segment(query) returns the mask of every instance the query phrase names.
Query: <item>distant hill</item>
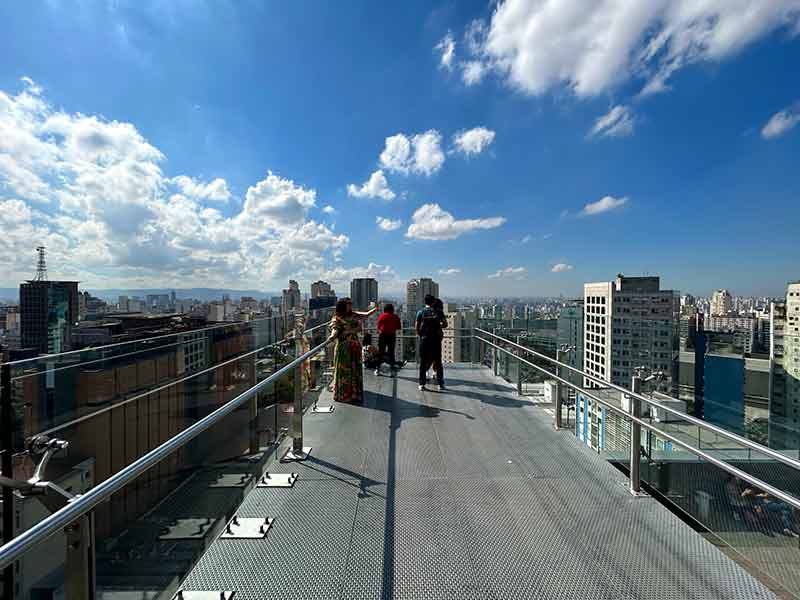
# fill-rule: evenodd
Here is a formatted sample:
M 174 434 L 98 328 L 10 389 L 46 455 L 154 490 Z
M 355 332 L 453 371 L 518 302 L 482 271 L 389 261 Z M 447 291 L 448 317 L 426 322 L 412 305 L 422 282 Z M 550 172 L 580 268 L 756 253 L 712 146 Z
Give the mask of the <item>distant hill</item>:
M 103 299 L 107 301 L 116 302 L 119 296 L 124 295 L 129 297 L 138 296 L 143 298 L 149 294 L 169 294 L 174 290 L 178 299 L 196 299 L 205 302 L 222 299 L 223 294 L 228 294 L 232 300 L 238 301 L 243 296 L 249 296 L 259 300 L 268 299 L 274 296 L 279 296 L 281 292 L 275 292 L 252 290 L 219 289 L 209 288 L 184 288 L 124 289 L 105 289 L 79 288 L 83 291 L 89 291 L 92 295 Z M 0 288 L 0 302 L 18 302 L 18 288 Z

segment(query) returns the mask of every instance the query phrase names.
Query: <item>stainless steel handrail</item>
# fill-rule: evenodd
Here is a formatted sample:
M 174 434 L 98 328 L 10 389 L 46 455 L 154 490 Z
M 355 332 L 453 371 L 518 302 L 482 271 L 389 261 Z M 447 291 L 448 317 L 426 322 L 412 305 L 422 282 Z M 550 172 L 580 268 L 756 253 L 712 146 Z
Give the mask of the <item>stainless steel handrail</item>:
M 551 373 L 542 367 L 532 363 L 504 348 L 488 340 L 475 336 L 475 338 L 515 358 L 521 362 L 547 374 L 556 380 L 570 387 L 621 415 L 629 421 L 634 422 L 664 438 L 680 446 L 698 457 L 711 463 L 725 471 L 778 498 L 800 510 L 800 499 L 797 498 L 721 460 L 654 426 L 648 421 L 635 417 L 621 408 L 614 405 L 592 393 L 591 391 L 576 385 L 563 378 Z
M 333 340 L 329 339 L 303 354 L 265 379 L 191 426 L 146 454 L 56 512 L 47 517 L 0 548 L 0 569 L 5 568 L 38 544 L 61 531 L 68 525 L 111 497 L 116 492 L 171 454 L 245 404 L 255 394 L 266 386 L 274 382 L 323 350 Z
M 560 367 L 567 369 L 601 385 L 606 388 L 614 389 L 680 418 L 697 426 L 702 429 L 709 431 L 761 453 L 796 469 L 800 470 L 800 462 L 784 455 L 772 449 L 742 437 L 727 430 L 682 412 L 649 397 L 639 394 L 620 386 L 587 373 L 568 364 L 556 360 L 546 355 L 484 330 L 476 328 L 478 332 L 491 336 L 526 352 Z

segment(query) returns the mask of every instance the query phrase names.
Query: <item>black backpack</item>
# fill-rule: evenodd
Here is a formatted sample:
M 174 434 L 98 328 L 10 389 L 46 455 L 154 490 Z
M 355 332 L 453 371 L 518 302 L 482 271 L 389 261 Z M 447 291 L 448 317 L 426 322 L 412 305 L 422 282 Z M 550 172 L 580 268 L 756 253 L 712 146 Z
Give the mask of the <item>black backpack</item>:
M 420 318 L 421 322 L 419 331 L 420 333 L 420 337 L 441 337 L 442 333 L 441 316 L 437 311 L 430 307 L 426 307 L 421 311 Z

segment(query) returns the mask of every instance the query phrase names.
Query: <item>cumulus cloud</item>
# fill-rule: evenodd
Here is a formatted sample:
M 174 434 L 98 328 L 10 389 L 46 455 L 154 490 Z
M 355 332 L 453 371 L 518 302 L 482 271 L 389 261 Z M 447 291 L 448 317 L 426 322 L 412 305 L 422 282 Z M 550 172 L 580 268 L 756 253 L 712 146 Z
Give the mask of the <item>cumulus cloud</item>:
M 488 147 L 493 141 L 495 137 L 495 132 L 484 127 L 480 126 L 469 130 L 461 131 L 454 135 L 453 139 L 453 143 L 456 150 L 468 156 L 478 154 Z
M 215 179 L 209 183 L 205 183 L 184 175 L 173 177 L 172 181 L 180 190 L 183 195 L 202 200 L 209 200 L 219 202 L 226 202 L 231 198 L 231 194 L 224 179 L 220 178 Z
M 35 245 L 42 244 L 48 248 L 49 268 L 54 278 L 77 279 L 92 287 L 160 287 L 178 280 L 185 286 L 264 287 L 287 276 L 315 278 L 339 258 L 349 243 L 349 238 L 307 218 L 316 201 L 316 191 L 272 172 L 248 189 L 241 210 L 226 216 L 215 207 L 233 197 L 223 178 L 204 181 L 190 175 L 168 176 L 161 171 L 166 156 L 142 136 L 133 124 L 53 108 L 33 81 L 25 77 L 22 90 L 13 95 L 0 90 L 0 235 L 0 251 L 6 259 L 0 265 L 0 280 L 13 284 L 32 276 L 35 266 Z
M 439 275 L 446 276 L 450 276 L 459 274 L 462 272 L 461 269 L 457 268 L 449 268 L 445 269 L 440 269 L 438 272 Z
M 761 130 L 761 134 L 764 139 L 770 139 L 778 137 L 786 133 L 795 127 L 800 121 L 800 102 L 793 106 L 780 111 L 773 115 Z
M 444 210 L 436 203 L 422 205 L 412 214 L 412 221 L 408 228 L 406 236 L 410 238 L 429 240 L 445 240 L 454 239 L 465 233 L 476 230 L 492 229 L 503 225 L 507 219 L 500 217 L 493 217 L 489 218 L 456 220 L 451 213 Z
M 350 268 L 338 267 L 322 272 L 320 278 L 337 286 L 349 286 L 352 279 L 359 278 L 372 278 L 377 280 L 382 288 L 399 288 L 401 283 L 393 267 L 374 263 L 370 263 L 365 267 L 354 267 Z
M 629 201 L 627 197 L 616 198 L 612 196 L 605 196 L 597 201 L 585 205 L 579 214 L 582 216 L 589 216 L 611 211 L 621 208 Z
M 529 95 L 538 95 L 564 86 L 580 97 L 598 95 L 631 80 L 642 82 L 642 94 L 648 94 L 668 90 L 670 76 L 685 66 L 701 62 L 717 62 L 725 59 L 773 31 L 782 27 L 795 36 L 800 27 L 800 3 L 796 0 L 656 0 L 646 2 L 566 0 L 506 0 L 496 7 L 487 30 L 475 36 L 476 44 L 466 44 L 477 66 L 470 67 L 464 82 L 475 84 L 489 68 L 501 75 L 512 87 Z
M 527 273 L 527 269 L 524 267 L 506 267 L 508 268 L 500 269 L 492 274 L 488 275 L 488 279 L 512 278 L 518 280 L 524 279 Z
M 435 46 L 435 50 L 440 53 L 440 67 L 449 71 L 453 69 L 455 57 L 455 46 L 456 46 L 454 38 L 451 32 L 448 32 L 442 40 Z
M 329 215 L 333 215 L 337 213 L 336 209 L 332 206 L 330 205 L 326 205 L 322 210 L 322 212 Z
M 393 231 L 400 228 L 402 225 L 402 220 L 393 220 L 386 218 L 380 217 L 376 217 L 376 223 L 379 228 L 385 231 Z
M 387 170 L 406 174 L 410 173 L 423 174 L 429 176 L 439 171 L 445 160 L 445 155 L 441 147 L 442 137 L 438 130 L 432 129 L 423 133 L 410 136 L 400 133 L 386 138 L 385 147 L 380 156 L 380 165 Z
M 618 105 L 611 108 L 608 113 L 598 118 L 587 137 L 608 137 L 610 138 L 630 136 L 633 132 L 635 119 L 631 110 L 628 106 Z
M 555 273 L 563 272 L 573 270 L 574 266 L 569 264 L 563 263 L 557 263 L 552 266 L 551 271 Z
M 377 170 L 371 174 L 369 180 L 360 186 L 349 184 L 347 188 L 348 195 L 359 198 L 378 198 L 389 201 L 395 198 L 395 194 L 389 187 L 388 182 L 382 170 Z

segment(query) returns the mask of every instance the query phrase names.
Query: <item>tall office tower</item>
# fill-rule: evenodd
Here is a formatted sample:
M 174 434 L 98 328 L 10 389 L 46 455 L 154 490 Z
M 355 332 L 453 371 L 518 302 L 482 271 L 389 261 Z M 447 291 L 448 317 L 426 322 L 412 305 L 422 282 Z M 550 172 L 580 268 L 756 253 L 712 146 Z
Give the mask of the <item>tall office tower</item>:
M 311 284 L 311 298 L 313 299 L 321 297 L 328 297 L 334 295 L 330 284 L 324 281 L 320 280 Z
M 413 321 L 418 311 L 424 307 L 424 298 L 428 293 L 439 298 L 439 285 L 430 278 L 418 278 L 410 280 L 407 284 L 406 297 L 406 311 L 409 321 Z
M 72 328 L 79 319 L 79 305 L 78 282 L 72 281 L 47 281 L 44 247 L 38 247 L 39 259 L 36 278 L 20 285 L 19 291 L 20 301 L 21 335 L 21 344 L 23 348 L 31 348 L 41 353 L 56 353 L 70 350 Z
M 729 313 L 733 310 L 733 303 L 731 294 L 726 289 L 721 289 L 715 291 L 712 297 L 711 302 L 710 311 L 711 315 L 725 315 Z
M 371 302 L 377 303 L 378 299 L 378 281 L 372 278 L 356 278 L 351 281 L 350 291 L 350 295 L 354 310 L 366 310 Z
M 567 348 L 561 357 L 561 361 L 577 369 L 583 370 L 584 317 L 584 308 L 583 301 L 577 301 L 572 305 L 564 307 L 559 312 L 557 327 L 557 346 Z M 576 385 L 582 384 L 580 375 L 572 372 L 562 373 L 564 378 Z
M 633 376 L 640 367 L 646 374 L 660 372 L 664 374 L 665 379 L 661 384 L 662 389 L 668 389 L 677 384 L 677 372 L 679 294 L 671 290 L 660 290 L 660 277 L 626 277 L 619 274 L 614 282 L 588 283 L 584 285 L 584 370 L 595 377 L 629 388 Z M 602 387 L 585 379 L 585 386 Z
M 769 416 L 769 445 L 774 448 L 796 450 L 800 449 L 800 426 L 798 412 L 800 408 L 800 281 L 788 284 L 785 303 L 772 303 L 771 308 Z
M 289 288 L 282 291 L 282 310 L 283 314 L 287 314 L 297 308 L 302 308 L 302 299 L 298 283 L 294 280 L 289 280 Z

